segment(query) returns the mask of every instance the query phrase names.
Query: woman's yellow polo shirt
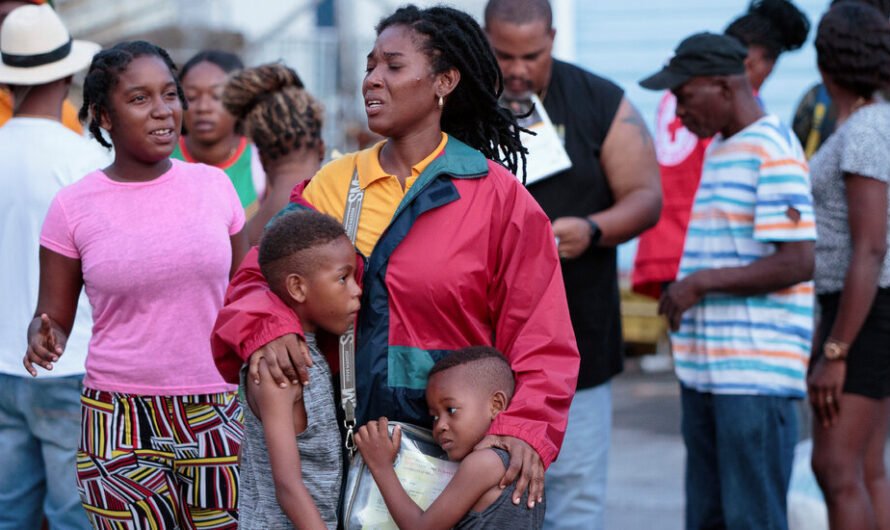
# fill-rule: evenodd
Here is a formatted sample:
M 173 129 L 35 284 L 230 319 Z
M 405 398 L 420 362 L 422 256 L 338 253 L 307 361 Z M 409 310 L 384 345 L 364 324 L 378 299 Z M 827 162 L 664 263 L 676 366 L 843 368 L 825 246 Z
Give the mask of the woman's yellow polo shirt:
M 442 132 L 442 138 L 436 149 L 425 158 L 413 166 L 411 174 L 406 180 L 404 190 L 397 177 L 385 173 L 379 162 L 379 153 L 386 141 L 381 142 L 370 148 L 346 155 L 325 165 L 312 179 L 303 192 L 303 197 L 321 212 L 332 216 L 342 222 L 350 183 L 354 170 L 358 169 L 360 187 L 364 190 L 364 196 L 355 246 L 366 256 L 370 256 L 379 238 L 388 226 L 401 201 L 423 171 L 445 148 L 448 138 L 446 134 Z

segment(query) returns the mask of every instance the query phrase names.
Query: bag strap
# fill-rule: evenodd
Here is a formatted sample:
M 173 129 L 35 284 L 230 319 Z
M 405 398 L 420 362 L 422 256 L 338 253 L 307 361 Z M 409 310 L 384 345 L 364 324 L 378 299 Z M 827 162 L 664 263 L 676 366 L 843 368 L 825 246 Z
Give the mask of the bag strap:
M 812 113 L 810 130 L 807 135 L 805 149 L 805 154 L 808 160 L 813 156 L 827 136 L 827 128 L 829 124 L 827 117 L 828 110 L 831 103 L 830 96 L 824 84 L 820 84 L 817 89 L 814 103 Z
M 355 411 L 357 405 L 355 375 L 355 332 L 353 323 L 339 339 L 340 376 L 341 388 L 341 403 L 344 413 L 344 426 L 346 430 L 345 446 L 351 456 L 355 452 L 354 435 L 354 429 L 356 424 Z M 346 232 L 351 241 L 355 245 L 364 192 L 359 183 L 358 171 L 356 167 L 351 181 L 344 212 L 343 223 Z

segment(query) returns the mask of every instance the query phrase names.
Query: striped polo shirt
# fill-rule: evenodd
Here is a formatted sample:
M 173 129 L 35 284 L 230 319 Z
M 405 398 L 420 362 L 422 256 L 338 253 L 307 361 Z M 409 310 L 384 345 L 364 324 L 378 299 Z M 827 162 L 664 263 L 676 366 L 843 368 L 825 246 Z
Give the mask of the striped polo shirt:
M 769 114 L 727 139 L 717 136 L 708 148 L 688 230 L 679 275 L 680 279 L 702 269 L 745 266 L 776 251 L 775 242 L 815 240 L 816 233 L 809 174 L 802 148 L 790 129 Z M 749 394 L 801 397 L 805 394 L 805 377 L 812 337 L 814 298 L 812 282 L 805 282 L 780 291 L 754 296 L 738 296 L 720 293 L 709 294 L 684 314 L 678 331 L 672 335 L 676 372 L 683 385 L 698 391 L 722 394 Z

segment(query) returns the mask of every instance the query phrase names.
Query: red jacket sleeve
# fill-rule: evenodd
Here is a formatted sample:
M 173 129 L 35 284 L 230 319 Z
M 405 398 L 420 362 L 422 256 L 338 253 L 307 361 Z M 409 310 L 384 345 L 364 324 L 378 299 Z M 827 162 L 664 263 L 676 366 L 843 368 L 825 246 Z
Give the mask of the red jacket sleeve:
M 219 372 L 227 382 L 237 384 L 241 367 L 251 354 L 274 339 L 292 333 L 303 336 L 302 325 L 295 313 L 276 295 L 271 291 L 259 268 L 257 247 L 253 247 L 248 253 L 231 281 L 226 293 L 223 307 L 218 314 L 211 336 L 211 346 L 215 363 Z M 339 359 L 337 355 L 337 340 L 322 340 L 322 347 L 333 373 L 337 373 L 339 369 Z M 306 180 L 296 185 L 290 197 L 290 203 L 314 210 L 312 205 L 301 196 L 310 180 Z M 357 252 L 356 261 L 356 280 L 361 284 L 363 276 L 363 260 Z
M 502 210 L 508 218 L 500 221 L 504 228 L 495 237 L 500 237 L 499 245 L 498 262 L 490 292 L 491 313 L 495 319 L 495 346 L 508 357 L 516 379 L 516 388 L 508 409 L 496 417 L 488 433 L 520 438 L 536 449 L 546 468 L 556 458 L 564 437 L 570 404 L 576 389 L 580 359 L 569 315 L 564 284 L 554 238 L 549 220 L 528 192 L 520 186 L 514 186 Z
M 302 334 L 302 329 L 296 314 L 276 295 L 271 291 L 260 271 L 257 259 L 258 253 L 257 247 L 253 247 L 248 253 L 231 281 L 226 293 L 225 304 L 218 315 L 211 336 L 211 347 L 217 368 L 226 381 L 237 384 L 239 380 L 239 372 L 243 363 L 258 349 L 272 340 L 290 333 Z
M 230 283 L 225 296 L 224 305 L 217 317 L 211 336 L 211 346 L 217 369 L 227 382 L 238 384 L 241 365 L 258 349 L 273 340 L 290 333 L 302 334 L 302 327 L 295 313 L 271 291 L 260 270 L 258 262 L 258 250 L 255 246 L 248 253 Z M 310 208 L 312 206 L 302 198 L 302 193 L 309 180 L 297 184 L 292 192 L 290 202 Z

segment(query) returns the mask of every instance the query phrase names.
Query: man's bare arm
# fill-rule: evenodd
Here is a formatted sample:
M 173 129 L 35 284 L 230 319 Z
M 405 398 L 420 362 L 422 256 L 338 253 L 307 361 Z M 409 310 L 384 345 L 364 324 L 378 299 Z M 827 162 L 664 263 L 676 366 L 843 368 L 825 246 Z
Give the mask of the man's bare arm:
M 653 141 L 643 118 L 628 100 L 623 98 L 603 144 L 600 160 L 615 200 L 614 206 L 590 216 L 599 226 L 603 232 L 599 245 L 612 246 L 628 241 L 654 225 L 658 220 L 661 212 L 662 198 L 659 170 Z

